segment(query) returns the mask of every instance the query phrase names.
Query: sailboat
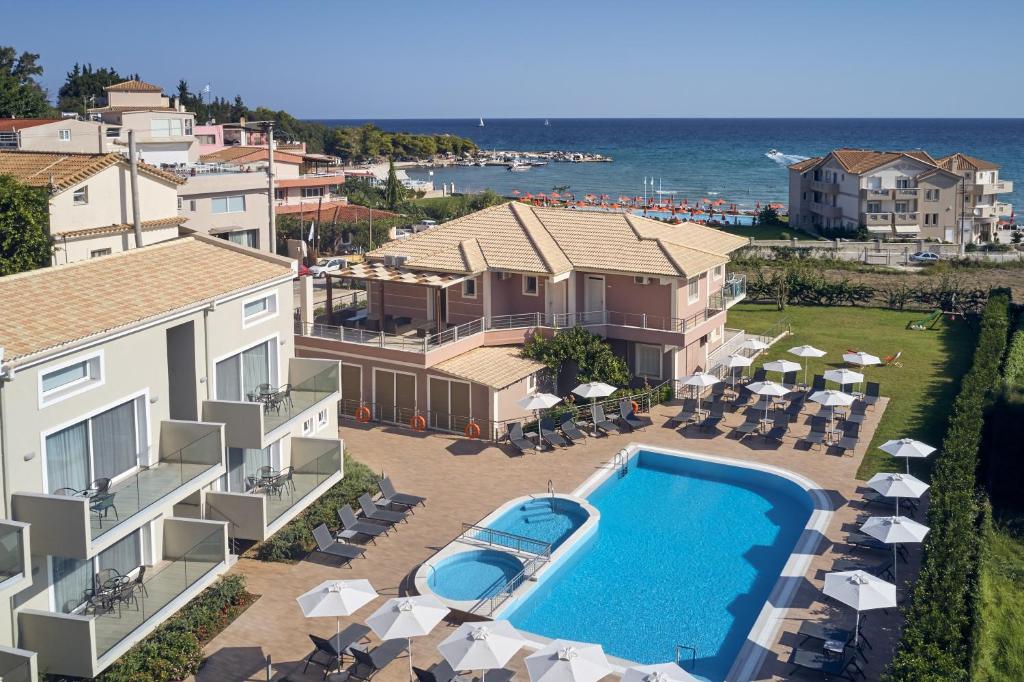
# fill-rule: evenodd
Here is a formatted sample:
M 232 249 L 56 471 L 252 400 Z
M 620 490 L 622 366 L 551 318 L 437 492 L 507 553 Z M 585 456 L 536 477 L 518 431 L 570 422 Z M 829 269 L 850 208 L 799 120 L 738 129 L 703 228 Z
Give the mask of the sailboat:
M 485 125 L 484 121 L 482 117 L 480 117 L 478 125 L 478 127 L 485 127 Z
M 544 125 L 545 127 L 549 127 L 550 125 L 550 121 L 547 119 L 544 120 Z

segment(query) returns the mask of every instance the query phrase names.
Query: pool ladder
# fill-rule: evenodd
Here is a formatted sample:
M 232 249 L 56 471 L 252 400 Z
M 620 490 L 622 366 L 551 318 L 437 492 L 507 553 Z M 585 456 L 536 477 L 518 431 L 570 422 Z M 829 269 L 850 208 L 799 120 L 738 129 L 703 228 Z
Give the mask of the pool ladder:
M 550 478 L 547 483 L 547 491 L 549 495 L 553 501 L 555 494 L 555 488 L 552 480 Z
M 679 644 L 677 644 L 675 648 L 675 662 L 682 667 L 682 654 L 683 650 L 690 652 L 691 664 L 691 671 L 695 670 L 696 655 L 697 651 L 695 647 Z
M 629 458 L 628 453 L 624 448 L 615 454 L 612 461 L 612 466 L 618 469 L 618 474 L 619 478 L 625 477 L 629 471 Z

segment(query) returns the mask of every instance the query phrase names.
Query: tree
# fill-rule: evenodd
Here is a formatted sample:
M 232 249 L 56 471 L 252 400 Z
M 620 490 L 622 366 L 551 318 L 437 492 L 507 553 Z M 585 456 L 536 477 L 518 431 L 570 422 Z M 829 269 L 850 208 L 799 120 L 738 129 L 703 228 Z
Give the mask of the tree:
M 17 55 L 15 48 L 7 46 L 0 46 L 0 118 L 35 118 L 53 116 L 55 111 L 49 104 L 46 91 L 36 82 L 36 77 L 43 73 L 43 68 L 36 63 L 40 55 L 27 52 Z
M 782 224 L 777 210 L 770 205 L 765 205 L 760 211 L 757 216 L 757 225 L 777 225 Z
M 96 69 L 90 64 L 81 65 L 76 63 L 71 71 L 67 72 L 65 81 L 58 91 L 58 109 L 62 111 L 75 112 L 84 116 L 88 107 L 94 106 L 105 97 L 105 88 L 109 86 L 126 80 L 139 79 L 138 74 L 122 77 L 113 67 L 103 67 Z
M 600 337 L 584 328 L 577 326 L 548 338 L 536 334 L 525 343 L 522 352 L 523 356 L 543 363 L 557 375 L 563 364 L 567 362 L 573 362 L 577 369 L 577 378 L 579 382 L 600 381 L 615 386 L 623 387 L 629 383 L 629 373 L 625 361 L 613 353 L 611 346 Z
M 49 265 L 52 252 L 52 244 L 48 233 L 49 223 L 48 195 L 46 189 L 29 187 L 8 176 L 0 176 L 0 277 Z
M 387 208 L 393 211 L 397 210 L 402 201 L 405 189 L 398 179 L 393 159 L 389 163 L 389 169 L 386 183 L 384 191 L 384 201 Z

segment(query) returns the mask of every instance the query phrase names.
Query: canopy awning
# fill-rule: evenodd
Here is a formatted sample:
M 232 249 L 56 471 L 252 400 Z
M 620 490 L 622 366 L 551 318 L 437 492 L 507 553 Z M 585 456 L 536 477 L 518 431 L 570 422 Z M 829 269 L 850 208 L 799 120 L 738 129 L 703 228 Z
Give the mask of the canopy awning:
M 414 271 L 396 266 L 375 262 L 373 263 L 360 263 L 354 264 L 337 272 L 328 273 L 330 277 L 356 279 L 370 281 L 404 283 L 444 289 L 468 279 L 466 275 L 460 274 L 419 271 Z
M 916 225 L 895 225 L 895 232 L 900 235 L 914 235 L 920 232 L 920 227 Z
M 889 225 L 870 225 L 866 228 L 869 233 L 884 234 L 892 234 L 892 227 Z

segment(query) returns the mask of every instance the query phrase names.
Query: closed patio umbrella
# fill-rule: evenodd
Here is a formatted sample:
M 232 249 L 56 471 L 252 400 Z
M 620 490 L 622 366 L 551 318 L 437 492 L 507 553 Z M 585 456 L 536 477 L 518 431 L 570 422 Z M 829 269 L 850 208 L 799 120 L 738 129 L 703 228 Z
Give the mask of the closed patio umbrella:
M 936 448 L 917 440 L 909 438 L 902 438 L 900 439 L 890 440 L 880 446 L 880 449 L 894 457 L 901 457 L 906 459 L 907 472 L 909 475 L 909 458 L 926 458 L 937 449 Z
M 861 611 L 883 608 L 891 608 L 896 606 L 896 586 L 860 570 L 830 573 L 825 576 L 824 594 L 831 597 L 856 610 L 855 644 L 859 642 L 859 617 Z
M 904 516 L 893 516 L 891 517 L 872 517 L 866 520 L 860 528 L 863 532 L 887 544 L 893 544 L 893 573 L 894 581 L 898 589 L 897 568 L 897 545 L 902 544 L 922 542 L 929 531 L 928 527 Z
M 899 498 L 906 498 L 919 499 L 930 486 L 910 474 L 888 473 L 878 473 L 867 482 L 869 486 L 883 496 L 895 498 L 897 515 L 899 512 Z
M 352 580 L 328 580 L 298 597 L 297 601 L 305 617 L 335 617 L 337 621 L 337 631 L 340 635 L 340 617 L 351 615 L 360 608 L 375 599 L 378 595 L 368 580 L 362 579 Z
M 410 674 L 411 679 L 413 664 L 411 638 L 426 635 L 451 611 L 437 598 L 431 595 L 396 597 L 388 600 L 375 612 L 367 618 L 366 623 L 381 640 L 406 638 L 408 642 Z
M 856 352 L 852 352 L 844 353 L 843 358 L 844 361 L 850 364 L 861 366 L 877 365 L 882 363 L 878 357 L 862 351 L 858 351 Z
M 831 408 L 830 421 L 830 427 L 834 427 L 834 408 L 837 406 L 848 406 L 852 404 L 854 400 L 853 396 L 833 389 L 821 390 L 810 395 L 809 400 Z
M 824 377 L 827 381 L 831 381 L 839 384 L 844 390 L 847 385 L 860 384 L 864 379 L 863 374 L 844 368 L 839 369 L 828 370 L 824 373 Z
M 732 387 L 735 391 L 736 374 L 733 370 L 738 367 L 749 367 L 753 362 L 752 358 L 738 354 L 730 354 L 726 359 L 725 366 L 729 368 L 732 376 Z
M 822 357 L 827 354 L 826 352 L 809 345 L 803 345 L 788 349 L 789 353 L 801 358 Z M 807 386 L 807 364 L 805 359 L 803 368 L 805 375 L 804 385 Z
M 621 682 L 697 682 L 697 678 L 684 670 L 677 663 L 663 663 L 658 664 L 630 667 L 622 675 Z
M 486 670 L 502 668 L 525 644 L 524 637 L 506 620 L 498 620 L 489 623 L 473 622 L 464 623 L 438 646 L 438 650 L 454 670 L 483 670 L 482 679 L 485 679 Z
M 756 382 L 752 383 L 747 386 L 748 390 L 757 395 L 765 397 L 780 397 L 786 395 L 789 391 L 783 385 L 770 381 Z M 768 404 L 766 401 L 765 410 L 765 419 L 767 419 L 768 411 Z
M 697 409 L 700 410 L 700 402 L 701 398 L 700 393 L 702 389 L 721 382 L 718 378 L 706 373 L 698 371 L 682 380 L 684 385 L 694 386 L 697 394 Z
M 551 642 L 536 653 L 527 657 L 525 661 L 531 682 L 596 682 L 610 673 L 612 669 L 600 645 L 575 642 L 561 639 Z

